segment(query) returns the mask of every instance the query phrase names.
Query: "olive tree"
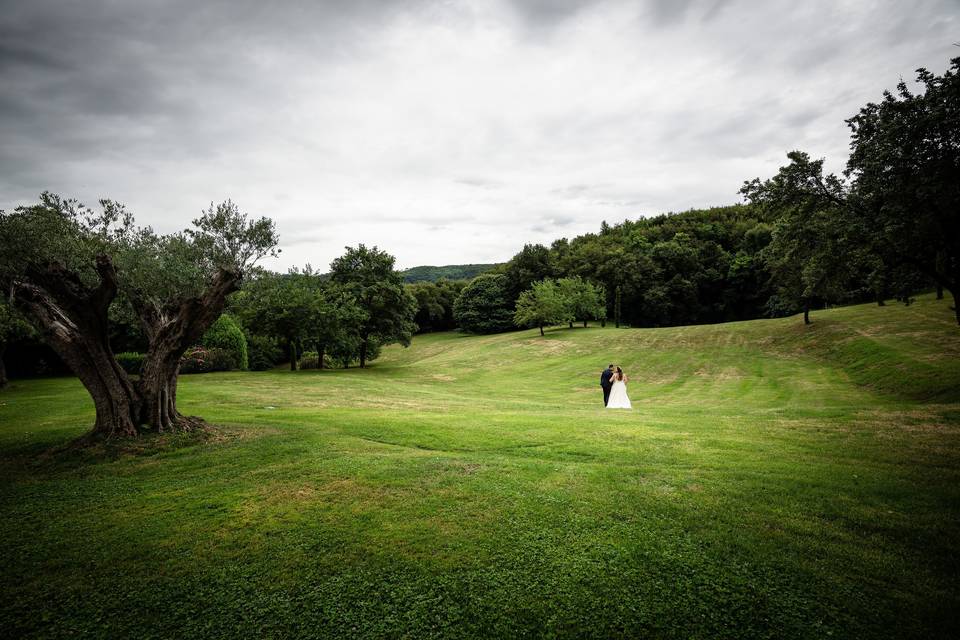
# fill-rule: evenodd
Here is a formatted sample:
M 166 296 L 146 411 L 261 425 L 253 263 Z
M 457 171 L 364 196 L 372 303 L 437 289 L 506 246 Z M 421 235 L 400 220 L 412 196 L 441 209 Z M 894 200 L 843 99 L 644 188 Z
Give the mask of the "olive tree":
M 161 431 L 188 430 L 203 425 L 202 419 L 180 415 L 176 406 L 179 359 L 187 347 L 196 343 L 222 312 L 228 295 L 239 287 L 246 270 L 266 255 L 276 255 L 277 240 L 274 225 L 268 218 L 250 219 L 230 201 L 210 206 L 186 231 L 164 235 L 134 224 L 134 217 L 119 203 L 101 199 L 99 211 L 75 201 L 44 192 L 36 205 L 18 207 L 12 212 L 0 212 L 0 282 L 11 295 L 13 303 L 44 340 L 77 375 L 93 399 L 96 415 L 92 436 L 135 436 L 145 428 Z M 132 378 L 116 361 L 109 340 L 109 307 L 118 298 L 131 307 L 149 344 L 139 378 Z

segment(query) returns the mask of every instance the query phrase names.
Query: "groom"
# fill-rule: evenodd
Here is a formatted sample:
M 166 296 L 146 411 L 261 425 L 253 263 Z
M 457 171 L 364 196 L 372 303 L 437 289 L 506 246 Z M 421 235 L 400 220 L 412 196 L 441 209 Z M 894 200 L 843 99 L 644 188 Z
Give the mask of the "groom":
M 600 385 L 603 391 L 604 405 L 607 405 L 612 386 L 611 379 L 614 372 L 614 365 L 610 364 L 601 374 L 600 379 Z

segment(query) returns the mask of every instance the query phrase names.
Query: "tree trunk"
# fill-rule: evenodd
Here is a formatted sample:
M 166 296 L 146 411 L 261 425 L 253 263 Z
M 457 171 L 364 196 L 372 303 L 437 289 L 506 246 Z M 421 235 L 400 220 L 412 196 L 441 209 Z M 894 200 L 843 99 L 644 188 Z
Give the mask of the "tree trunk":
M 360 368 L 365 368 L 366 359 L 367 353 L 368 340 L 368 336 L 364 334 L 360 347 L 360 353 L 359 364 Z
M 163 305 L 137 297 L 137 292 L 131 292 L 131 298 L 150 344 L 139 380 L 133 381 L 117 363 L 109 343 L 108 308 L 117 295 L 117 274 L 109 256 L 98 256 L 95 263 L 100 283 L 94 288 L 85 285 L 74 272 L 58 264 L 28 270 L 25 279 L 13 282 L 12 290 L 15 301 L 46 342 L 78 377 L 93 399 L 96 416 L 91 436 L 136 436 L 143 424 L 158 430 L 187 429 L 203 424 L 202 419 L 182 417 L 176 410 L 176 395 L 179 360 L 185 349 L 197 341 L 222 312 L 227 296 L 239 287 L 241 276 L 240 272 L 221 269 L 201 296 L 183 299 Z
M 618 286 L 615 293 L 615 327 L 618 328 L 620 327 L 621 315 L 621 288 Z
M 584 319 L 583 322 L 583 327 L 586 328 L 587 328 L 588 324 L 588 320 Z
M 294 341 L 290 340 L 288 343 L 288 348 L 290 363 L 290 371 L 297 371 L 298 367 L 297 349 Z
M 877 300 L 877 305 L 881 307 L 886 306 L 885 303 L 885 302 L 882 298 L 878 297 Z
M 809 301 L 804 301 L 804 324 L 807 325 L 811 324 L 810 317 L 809 318 L 810 306 Z
M 138 423 L 145 425 L 159 432 L 170 431 L 186 431 L 201 427 L 206 423 L 201 419 L 180 414 L 176 406 L 180 358 L 188 347 L 197 343 L 205 332 L 222 313 L 228 295 L 240 287 L 241 277 L 240 272 L 220 269 L 206 289 L 199 297 L 181 299 L 162 306 L 135 297 L 132 301 L 140 317 L 142 327 L 150 345 L 145 357 L 137 387 L 142 405 Z
M 572 329 L 574 328 L 574 323 L 571 319 L 569 322 L 569 328 Z
M 3 359 L 6 347 L 6 343 L 0 341 L 0 388 L 6 387 L 8 380 L 6 372 L 4 359 Z
M 324 365 L 325 345 L 321 343 L 318 343 L 318 369 L 324 369 Z
M 543 336 L 545 335 L 543 325 L 541 325 L 543 324 L 539 325 L 539 328 L 541 336 Z
M 141 405 L 138 392 L 128 375 L 117 363 L 110 347 L 108 333 L 108 309 L 117 292 L 116 272 L 109 258 L 100 255 L 95 264 L 100 280 L 96 288 L 87 287 L 75 273 L 58 264 L 49 265 L 43 269 L 29 269 L 26 280 L 13 283 L 13 293 L 15 301 L 46 342 L 78 377 L 91 396 L 94 403 L 96 415 L 93 434 L 105 436 L 121 435 L 126 436 L 137 435 Z
M 188 430 L 195 426 L 199 426 L 203 423 L 198 419 L 182 416 L 176 409 L 176 394 L 178 379 L 178 365 L 172 371 L 168 369 L 162 370 L 155 368 L 145 369 L 139 381 L 139 385 L 143 402 L 143 411 L 142 422 L 161 432 L 181 430 Z
M 937 283 L 936 288 L 936 300 L 940 300 L 944 299 L 944 289 L 942 285 L 943 284 Z

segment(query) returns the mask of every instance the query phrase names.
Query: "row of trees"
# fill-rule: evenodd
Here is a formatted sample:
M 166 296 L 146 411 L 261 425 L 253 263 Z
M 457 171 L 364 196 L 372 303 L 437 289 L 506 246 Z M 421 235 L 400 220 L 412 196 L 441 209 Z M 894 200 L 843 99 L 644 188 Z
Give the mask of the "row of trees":
M 519 326 L 537 326 L 543 336 L 545 326 L 568 323 L 571 329 L 574 321 L 582 321 L 584 327 L 588 326 L 588 320 L 606 320 L 606 312 L 602 290 L 579 277 L 554 280 L 542 280 L 534 283 L 530 289 L 521 293 L 517 301 L 514 322 Z
M 255 344 L 262 340 L 282 342 L 288 354 L 291 369 L 295 370 L 306 347 L 312 347 L 317 351 L 319 368 L 328 359 L 345 366 L 358 361 L 361 368 L 378 355 L 381 346 L 397 342 L 408 346 L 416 327 L 414 319 L 418 309 L 416 298 L 404 287 L 401 275 L 394 270 L 394 258 L 386 252 L 360 244 L 357 248 L 348 248 L 345 254 L 333 261 L 329 274 L 316 273 L 310 266 L 283 274 L 262 271 L 254 275 L 231 300 L 230 309 L 242 323 Z
M 797 150 L 788 154 L 789 163 L 770 179 L 747 181 L 741 191 L 750 202 L 777 218 L 769 254 L 779 294 L 803 307 L 807 323 L 812 302 L 819 300 L 839 300 L 853 287 L 868 290 L 880 303 L 891 294 L 908 299 L 911 292 L 922 286 L 936 285 L 940 297 L 945 289 L 953 294 L 956 319 L 960 323 L 960 90 L 960 58 L 955 58 L 942 77 L 919 68 L 917 79 L 925 92 L 914 94 L 902 80 L 895 93 L 885 92 L 882 101 L 868 104 L 846 122 L 851 130 L 850 156 L 842 176 L 824 173 L 823 162 Z

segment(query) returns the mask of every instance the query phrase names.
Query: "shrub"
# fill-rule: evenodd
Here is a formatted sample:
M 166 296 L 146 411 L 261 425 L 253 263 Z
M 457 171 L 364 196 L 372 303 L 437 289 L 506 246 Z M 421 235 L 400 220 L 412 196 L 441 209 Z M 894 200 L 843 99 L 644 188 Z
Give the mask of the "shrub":
M 277 345 L 275 339 L 264 336 L 248 334 L 247 336 L 249 369 L 257 371 L 269 370 L 282 361 L 284 357 L 284 353 Z
M 133 352 L 123 352 L 115 355 L 115 358 L 118 364 L 129 374 L 138 374 L 140 373 L 144 358 L 144 354 Z
M 206 332 L 199 343 L 203 347 L 220 349 L 230 354 L 233 363 L 228 369 L 238 369 L 247 370 L 249 365 L 247 340 L 242 330 L 233 318 L 228 315 L 221 315 Z
M 302 354 L 299 363 L 300 369 L 315 369 L 319 368 L 319 357 L 317 351 L 309 351 Z
M 188 349 L 180 359 L 180 373 L 202 373 L 218 371 L 227 371 L 235 368 L 235 355 L 224 349 L 196 346 Z

